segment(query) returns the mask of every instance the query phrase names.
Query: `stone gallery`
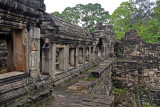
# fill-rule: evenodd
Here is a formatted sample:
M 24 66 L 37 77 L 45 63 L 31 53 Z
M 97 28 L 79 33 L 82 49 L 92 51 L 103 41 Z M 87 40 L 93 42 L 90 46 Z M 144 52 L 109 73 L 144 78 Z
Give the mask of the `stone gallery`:
M 160 45 L 146 43 L 137 36 L 136 31 L 131 31 L 125 34 L 127 35 L 120 41 L 116 42 L 115 35 L 111 25 L 104 25 L 100 22 L 96 24 L 96 28 L 95 32 L 91 33 L 86 29 L 63 20 L 51 14 L 45 12 L 45 7 L 44 0 L 0 0 L 0 106 L 6 106 L 21 107 L 34 105 L 47 98 L 53 97 L 54 92 L 53 87 L 58 87 L 58 85 L 68 81 L 80 76 L 86 77 L 86 72 L 88 73 L 88 77 L 87 81 L 79 82 L 76 83 L 80 89 L 87 90 L 90 94 L 94 94 L 97 101 L 96 103 L 94 99 L 87 101 L 83 99 L 83 105 L 85 106 L 94 105 L 98 107 L 114 107 L 114 97 L 112 94 L 113 87 L 129 88 L 129 89 L 137 92 L 138 87 L 143 87 L 148 89 L 143 91 L 136 95 L 140 102 L 147 99 L 144 94 L 144 92 L 149 92 L 150 96 L 150 101 L 158 105 L 160 105 L 160 52 L 159 53 Z M 78 89 L 76 84 L 67 88 L 70 89 Z

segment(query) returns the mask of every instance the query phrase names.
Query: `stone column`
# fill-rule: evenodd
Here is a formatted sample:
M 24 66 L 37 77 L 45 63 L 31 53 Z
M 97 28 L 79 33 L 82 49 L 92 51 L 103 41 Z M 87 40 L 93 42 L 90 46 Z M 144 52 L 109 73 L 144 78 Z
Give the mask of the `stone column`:
M 59 67 L 61 71 L 63 71 L 65 67 L 64 66 L 65 62 L 64 64 L 65 60 L 64 57 L 65 59 L 65 55 L 64 48 L 60 48 L 59 51 Z M 66 54 L 67 54 L 67 53 L 66 52 Z
M 83 64 L 83 48 L 79 48 L 79 64 Z
M 89 62 L 91 62 L 92 58 L 91 47 L 89 47 Z
M 86 56 L 86 61 L 89 62 L 89 48 L 86 48 L 86 54 L 85 52 Z
M 100 58 L 102 55 L 102 53 L 99 49 L 98 51 L 98 57 Z
M 108 57 L 109 53 L 108 51 L 109 51 L 108 45 L 107 44 L 105 51 L 106 49 L 106 55 L 104 56 Z
M 76 58 L 75 61 L 76 59 L 75 64 L 76 68 L 78 68 L 79 64 L 78 60 L 79 61 L 78 59 L 79 55 L 79 47 L 76 47 L 76 54 L 75 52 L 76 56 L 75 54 Z
M 94 45 L 93 50 L 93 58 L 94 60 L 96 56 L 95 49 L 96 47 Z
M 29 32 L 29 40 L 30 44 L 29 42 L 30 47 L 29 51 L 30 55 L 29 62 L 29 68 L 31 77 L 35 80 L 37 80 L 40 73 L 40 28 L 31 26 Z
M 54 43 L 50 45 L 49 56 L 49 73 L 52 78 L 56 77 L 55 76 L 56 70 L 56 43 Z
M 103 56 L 106 57 L 106 54 L 105 56 L 106 52 L 106 46 L 104 44 L 104 47 Z
M 86 59 L 86 47 L 83 47 L 83 65 L 85 65 Z
M 66 45 L 64 48 L 64 71 L 68 71 L 69 63 L 69 45 Z
M 50 45 L 48 42 L 47 44 L 45 40 L 45 43 L 42 48 L 42 73 L 45 74 L 49 74 L 49 63 L 50 57 L 49 59 L 50 49 Z
M 115 55 L 114 52 L 114 43 L 112 43 L 111 47 L 112 45 L 111 49 L 111 53 L 113 57 Z
M 70 48 L 69 56 L 69 60 L 70 66 L 75 66 L 74 62 L 75 63 L 74 55 L 75 57 L 75 49 L 74 48 Z

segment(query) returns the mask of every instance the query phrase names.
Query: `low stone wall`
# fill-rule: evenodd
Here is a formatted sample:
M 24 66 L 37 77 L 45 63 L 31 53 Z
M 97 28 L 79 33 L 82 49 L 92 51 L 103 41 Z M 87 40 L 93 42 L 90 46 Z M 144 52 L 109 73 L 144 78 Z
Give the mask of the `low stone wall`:
M 113 85 L 112 84 L 111 73 L 112 75 L 112 68 L 114 64 L 115 59 L 107 59 L 97 64 L 97 66 L 95 66 L 89 69 L 84 73 L 80 76 L 79 75 L 79 79 L 74 83 L 72 83 L 72 85 L 68 87 L 67 88 L 68 91 L 75 92 L 80 94 L 84 96 L 79 100 L 82 101 L 80 105 L 85 106 L 104 107 L 113 107 L 114 105 L 114 98 L 115 97 L 111 96 L 112 90 Z
M 101 68 L 104 64 L 105 66 L 105 67 L 103 71 L 103 72 L 100 77 L 96 80 L 95 85 L 94 84 L 92 88 L 91 86 L 88 90 L 88 93 L 94 95 L 94 94 L 98 95 L 102 95 L 111 96 L 113 88 L 112 80 L 111 75 L 112 75 L 112 71 L 114 63 L 114 60 L 113 60 L 108 64 L 105 62 L 99 65 Z M 93 70 L 92 72 L 94 72 Z
M 115 87 L 120 88 L 125 88 L 123 87 L 127 88 L 132 89 L 138 85 L 138 62 L 136 61 L 119 60 L 117 60 L 114 65 L 112 75 L 112 79 L 114 80 L 112 80 Z

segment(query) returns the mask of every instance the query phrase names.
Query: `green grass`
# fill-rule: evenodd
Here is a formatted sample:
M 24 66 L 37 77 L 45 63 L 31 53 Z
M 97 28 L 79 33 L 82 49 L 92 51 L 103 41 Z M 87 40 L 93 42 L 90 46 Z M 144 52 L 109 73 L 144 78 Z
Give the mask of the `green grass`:
M 160 106 L 150 105 L 142 105 L 142 107 L 160 107 Z
M 119 96 L 123 94 L 127 94 L 128 93 L 127 89 L 121 89 L 115 88 L 112 93 L 117 96 Z
M 133 95 L 133 103 L 134 107 L 138 107 L 137 106 L 135 99 L 135 92 Z
M 86 80 L 85 78 L 85 81 L 90 81 L 95 79 L 97 78 L 94 78 L 92 74 L 89 74 L 89 76 Z

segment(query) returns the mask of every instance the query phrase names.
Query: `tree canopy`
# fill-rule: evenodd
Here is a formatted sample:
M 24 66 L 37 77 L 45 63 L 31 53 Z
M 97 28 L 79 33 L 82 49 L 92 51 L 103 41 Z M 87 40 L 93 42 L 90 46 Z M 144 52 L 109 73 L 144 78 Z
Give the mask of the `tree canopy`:
M 81 4 L 77 4 L 77 5 L 73 7 L 66 7 L 62 13 L 57 12 L 53 12 L 53 14 L 65 20 L 74 24 L 80 25 L 80 26 L 88 28 L 90 31 L 94 31 L 96 23 L 99 22 L 103 22 L 104 24 L 109 23 L 113 25 L 113 29 L 115 32 L 117 40 L 118 39 L 120 39 L 124 37 L 125 33 L 133 29 L 137 31 L 139 36 L 147 42 L 152 43 L 160 43 L 160 0 L 158 0 L 155 2 L 151 2 L 151 0 L 130 0 L 127 2 L 122 2 L 118 8 L 111 14 L 113 15 L 109 15 L 108 11 L 105 11 L 104 8 L 102 8 L 100 4 L 97 3 L 93 4 L 90 3 L 85 5 Z
M 141 37 L 146 41 L 150 43 L 160 43 L 160 0 L 158 0 L 156 3 L 156 5 L 154 9 L 153 7 L 153 12 L 151 18 L 147 20 L 145 24 L 141 24 L 139 28 L 140 29 L 137 29 L 139 36 Z
M 85 5 L 81 4 L 77 4 L 77 5 L 73 7 L 69 7 L 65 8 L 63 12 L 59 13 L 60 12 L 56 12 L 58 11 L 51 13 L 65 20 L 74 24 L 80 25 L 80 26 L 88 28 L 91 32 L 94 31 L 96 23 L 99 22 L 108 23 L 109 21 L 109 16 L 110 18 L 109 12 L 104 10 L 104 8 L 102 8 L 100 4 L 96 3 L 94 4 L 90 3 Z
M 132 15 L 132 14 L 136 12 L 137 10 L 134 6 L 133 8 L 133 3 L 131 2 L 122 2 L 124 3 L 120 3 L 122 4 L 113 12 L 111 16 L 111 20 L 110 22 L 113 26 L 113 28 L 116 34 L 116 38 L 119 39 L 120 39 L 126 34 L 124 33 L 132 29 L 133 28 L 133 24 L 131 23 Z
M 113 26 L 114 30 L 116 34 L 116 38 L 119 39 L 120 39 L 126 34 L 124 33 L 130 30 L 133 29 L 137 30 L 139 36 L 147 42 L 152 43 L 160 43 L 160 17 L 160 0 L 159 0 L 155 3 L 156 2 L 152 2 L 149 0 L 130 0 L 129 2 L 125 2 L 121 3 L 121 5 L 113 12 L 111 16 L 111 20 L 110 22 Z

